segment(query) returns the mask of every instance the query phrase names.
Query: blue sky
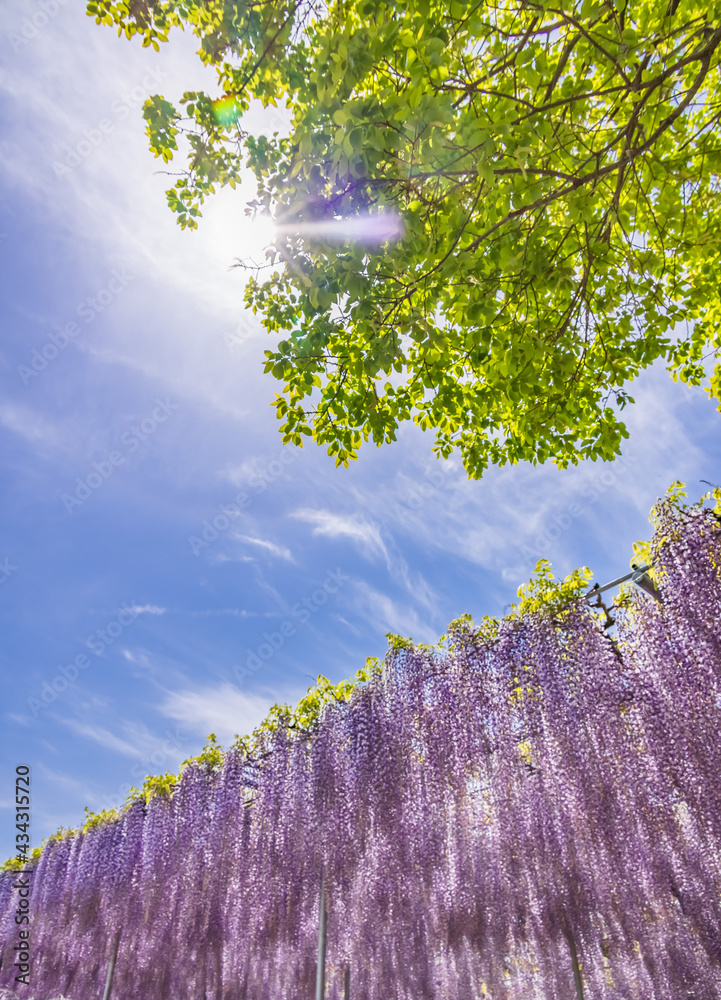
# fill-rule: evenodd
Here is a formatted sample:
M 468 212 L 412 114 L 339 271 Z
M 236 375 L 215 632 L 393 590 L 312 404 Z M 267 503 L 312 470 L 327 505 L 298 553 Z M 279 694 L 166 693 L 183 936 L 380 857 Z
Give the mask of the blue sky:
M 178 35 L 160 54 L 128 42 L 84 17 L 81 2 L 4 4 L 0 17 L 2 111 L 0 239 L 2 306 L 0 425 L 2 511 L 0 561 L 2 759 L 0 763 L 0 855 L 13 853 L 10 785 L 18 762 L 32 765 L 34 842 L 81 819 L 85 805 L 95 810 L 118 803 L 145 774 L 175 770 L 214 730 L 224 743 L 252 729 L 275 701 L 296 701 L 320 672 L 337 682 L 383 651 L 388 630 L 432 643 L 460 613 L 501 614 L 542 555 L 551 558 L 558 575 L 588 564 L 601 584 L 627 570 L 633 540 L 648 536 L 647 510 L 672 480 L 719 482 L 719 415 L 702 391 L 674 386 L 661 367 L 636 383 L 624 458 L 610 465 L 588 463 L 569 470 L 524 465 L 492 471 L 480 482 L 468 482 L 457 462 L 436 462 L 428 435 L 406 428 L 395 447 L 365 450 L 352 468 L 340 471 L 319 448 L 283 449 L 269 402 L 277 388 L 260 370 L 265 335 L 256 319 L 243 313 L 243 272 L 230 267 L 235 258 L 257 252 L 262 240 L 244 218 L 244 192 L 225 192 L 210 205 L 198 233 L 181 232 L 165 205 L 163 167 L 147 150 L 140 106 L 151 92 L 175 98 L 184 90 L 213 85 L 193 56 L 192 39 Z M 260 112 L 249 124 L 272 129 L 275 120 Z

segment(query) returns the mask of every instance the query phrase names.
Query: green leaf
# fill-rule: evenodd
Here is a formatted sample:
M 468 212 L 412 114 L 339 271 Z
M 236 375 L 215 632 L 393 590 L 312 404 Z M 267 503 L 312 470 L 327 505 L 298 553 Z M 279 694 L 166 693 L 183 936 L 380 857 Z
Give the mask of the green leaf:
M 255 4 L 202 3 L 130 5 L 124 0 L 92 0 L 87 13 L 150 46 L 166 39 L 170 27 L 186 27 L 198 36 L 203 66 L 218 75 L 213 95 L 188 90 L 182 97 L 183 117 L 163 96 L 150 97 L 143 109 L 151 150 L 165 162 L 181 159 L 167 202 L 182 228 L 196 229 L 206 199 L 222 186 L 243 188 L 246 169 L 254 175 L 253 205 L 284 223 L 269 271 L 250 276 L 247 300 L 281 342 L 294 329 L 292 346 L 268 352 L 264 371 L 282 382 L 275 404 L 284 437 L 298 443 L 310 436 L 342 465 L 354 460 L 363 442 L 390 443 L 409 420 L 434 434 L 436 454 L 458 453 L 472 478 L 493 464 L 552 461 L 561 466 L 616 456 L 627 433 L 619 415 L 634 403 L 625 385 L 662 357 L 673 376 L 721 398 L 721 296 L 721 146 L 719 49 L 704 53 L 718 13 L 680 5 L 673 15 L 673 41 L 664 8 L 647 0 L 634 4 L 589 0 L 573 5 L 480 9 L 459 1 L 405 0 L 397 5 L 355 0 L 317 10 L 311 25 L 303 20 L 307 9 L 269 2 L 266 22 Z M 264 135 L 247 135 L 238 119 L 254 100 L 263 106 Z M 687 107 L 678 100 L 699 78 L 701 90 Z M 272 105 L 287 102 L 287 124 L 273 118 Z

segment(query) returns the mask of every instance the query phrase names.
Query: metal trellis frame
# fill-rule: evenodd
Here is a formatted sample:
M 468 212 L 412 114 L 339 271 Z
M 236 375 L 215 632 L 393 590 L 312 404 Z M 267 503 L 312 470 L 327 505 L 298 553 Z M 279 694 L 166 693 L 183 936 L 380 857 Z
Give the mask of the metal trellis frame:
M 655 599 L 658 603 L 662 603 L 661 595 L 648 574 L 653 564 L 638 566 L 632 563 L 632 571 L 602 586 L 596 585 L 583 596 L 592 604 L 605 612 L 606 618 L 606 628 L 616 623 L 611 615 L 611 610 L 601 598 L 601 594 L 630 580 Z
M 325 871 L 321 872 L 321 882 L 319 906 L 319 927 L 318 950 L 317 972 L 316 983 L 316 1000 L 324 1000 L 325 990 L 325 973 L 326 957 L 327 935 L 327 914 L 325 892 Z
M 103 1000 L 110 1000 L 115 968 L 120 940 L 122 932 L 122 927 L 117 932 L 114 939 L 111 951 L 110 959 L 103 998 Z

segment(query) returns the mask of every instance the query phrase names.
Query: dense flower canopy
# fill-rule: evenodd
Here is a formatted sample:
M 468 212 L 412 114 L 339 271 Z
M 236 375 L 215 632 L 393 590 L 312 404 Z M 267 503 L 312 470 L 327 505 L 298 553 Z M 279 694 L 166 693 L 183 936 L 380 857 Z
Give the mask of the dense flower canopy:
M 721 524 L 712 510 L 661 505 L 652 550 L 662 603 L 638 592 L 621 599 L 615 638 L 582 599 L 474 627 L 466 618 L 451 626 L 445 648 L 399 647 L 348 700 L 327 705 L 310 733 L 277 726 L 253 752 L 240 748 L 187 766 L 173 794 L 135 802 L 120 818 L 46 844 L 32 878 L 31 929 L 34 960 L 30 987 L 18 986 L 18 998 L 100 997 L 115 936 L 121 930 L 113 997 L 119 1000 L 292 1000 L 314 996 L 321 876 L 326 884 L 328 917 L 327 998 L 340 1000 L 350 968 L 350 997 L 366 1000 L 563 1000 L 583 996 L 597 1000 L 711 1000 L 721 995 L 721 757 Z M 3 947 L 0 987 L 14 988 L 14 873 L 6 870 L 0 883 Z

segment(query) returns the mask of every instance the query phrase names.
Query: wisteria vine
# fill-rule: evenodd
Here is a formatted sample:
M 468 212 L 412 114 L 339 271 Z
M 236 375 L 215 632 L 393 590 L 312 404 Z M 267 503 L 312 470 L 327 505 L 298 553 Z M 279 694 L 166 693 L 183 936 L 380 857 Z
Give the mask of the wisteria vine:
M 187 766 L 172 794 L 137 800 L 120 817 L 46 844 L 34 869 L 31 907 L 33 966 L 30 987 L 14 983 L 13 871 L 0 877 L 0 909 L 3 944 L 0 985 L 21 998 L 90 1000 L 101 997 L 112 944 L 121 933 L 113 993 L 120 1000 L 299 1000 L 314 997 L 319 890 L 323 872 L 328 910 L 327 999 L 342 1000 L 348 975 L 353 1000 L 575 1000 L 718 1000 L 721 982 L 721 521 L 709 508 L 660 504 L 652 553 L 662 604 L 638 592 L 622 598 L 614 639 L 597 613 L 581 600 L 476 626 L 462 618 L 450 628 L 445 648 L 398 647 L 348 699 L 327 704 L 311 734 L 280 725 L 267 732 L 252 753 L 240 746 Z

